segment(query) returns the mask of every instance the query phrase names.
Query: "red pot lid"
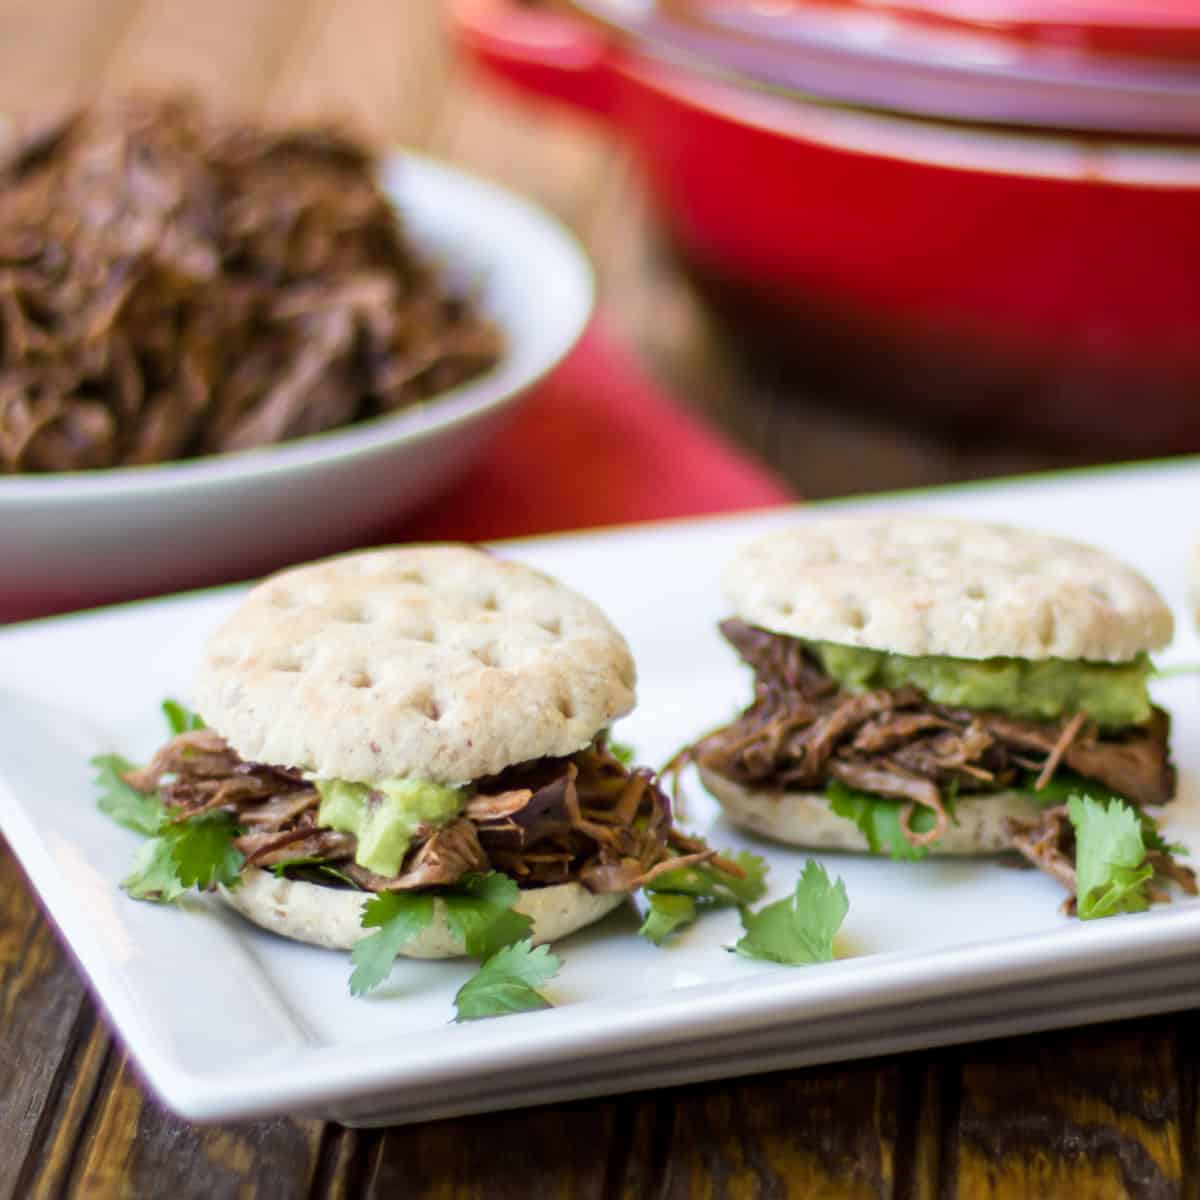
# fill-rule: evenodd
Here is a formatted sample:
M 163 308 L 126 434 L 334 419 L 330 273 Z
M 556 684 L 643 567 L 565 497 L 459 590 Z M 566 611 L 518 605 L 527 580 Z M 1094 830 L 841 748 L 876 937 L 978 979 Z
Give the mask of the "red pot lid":
M 659 56 L 738 80 L 821 100 L 951 119 L 1059 128 L 1200 137 L 1200 0 L 574 0 L 576 7 L 622 31 Z
M 890 13 L 941 28 L 980 31 L 1030 42 L 1091 50 L 1100 53 L 1169 60 L 1200 61 L 1200 7 L 1195 0 L 911 0 L 892 3 L 881 0 L 831 0 L 851 7 Z M 812 6 L 798 3 L 789 5 L 798 10 Z

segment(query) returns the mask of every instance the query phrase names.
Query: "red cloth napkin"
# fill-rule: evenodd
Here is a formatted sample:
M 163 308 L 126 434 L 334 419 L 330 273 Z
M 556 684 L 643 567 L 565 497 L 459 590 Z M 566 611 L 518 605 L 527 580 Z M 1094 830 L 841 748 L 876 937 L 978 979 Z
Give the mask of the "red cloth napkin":
M 371 545 L 387 541 L 440 540 L 471 541 L 767 506 L 791 499 L 786 488 L 668 398 L 599 322 L 593 324 L 571 355 L 520 409 L 465 480 L 443 497 L 368 538 Z M 82 597 L 30 597 L 0 602 L 0 622 L 26 619 L 74 608 L 136 597 L 104 595 Z M 206 578 L 182 582 L 194 585 L 222 582 Z
M 762 507 L 793 499 L 785 485 L 734 448 L 668 397 L 599 321 L 594 322 L 572 354 L 521 409 L 480 464 L 455 491 L 394 527 L 395 540 L 450 539 L 471 541 Z

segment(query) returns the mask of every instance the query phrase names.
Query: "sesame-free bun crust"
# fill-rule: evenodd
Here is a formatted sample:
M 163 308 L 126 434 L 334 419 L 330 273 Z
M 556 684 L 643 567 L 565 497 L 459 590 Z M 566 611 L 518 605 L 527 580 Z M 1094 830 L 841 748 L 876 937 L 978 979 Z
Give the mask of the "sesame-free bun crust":
M 1035 660 L 1052 658 L 1120 662 L 1166 646 L 1174 632 L 1171 613 L 1153 586 L 1140 574 L 1099 549 L 1054 536 L 1013 527 L 918 515 L 823 517 L 768 534 L 740 549 L 722 576 L 727 599 L 742 620 L 781 634 L 915 656 L 937 655 L 974 659 L 1009 656 Z
M 535 569 L 464 546 L 428 545 L 358 553 L 284 571 L 257 585 L 209 642 L 196 680 L 195 701 L 200 715 L 246 760 L 300 769 L 322 777 L 368 782 L 405 776 L 458 785 L 532 758 L 573 754 L 634 705 L 635 668 L 626 642 L 595 604 Z
M 259 868 L 247 868 L 242 875 L 242 884 L 235 890 L 220 889 L 221 898 L 257 925 L 287 938 L 330 949 L 348 949 L 376 930 L 361 926 L 362 907 L 371 897 L 370 893 L 326 887 L 303 881 L 281 879 Z M 592 894 L 576 882 L 522 891 L 513 909 L 533 919 L 532 937 L 535 944 L 556 941 L 610 913 L 627 898 L 627 893 Z M 442 959 L 464 955 L 465 947 L 449 927 L 444 902 L 434 896 L 434 917 L 430 925 L 399 951 L 402 956 L 421 959 Z
M 868 843 L 853 821 L 835 814 L 823 792 L 772 792 L 751 790 L 703 767 L 700 772 L 705 786 L 721 805 L 728 818 L 739 826 L 786 844 L 815 849 L 869 851 Z M 1006 819 L 1035 820 L 1041 809 L 1031 798 L 1011 791 L 991 795 L 961 797 L 955 807 L 957 822 L 951 821 L 944 835 L 929 847 L 930 854 L 952 856 L 995 854 L 1013 848 L 1004 828 Z

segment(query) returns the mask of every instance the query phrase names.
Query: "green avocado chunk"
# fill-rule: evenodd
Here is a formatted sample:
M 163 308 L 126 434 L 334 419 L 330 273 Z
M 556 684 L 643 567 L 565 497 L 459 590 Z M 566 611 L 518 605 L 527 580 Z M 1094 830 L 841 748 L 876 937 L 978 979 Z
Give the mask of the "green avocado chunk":
M 1146 681 L 1153 668 L 1145 653 L 1128 662 L 1110 663 L 1056 659 L 1034 660 L 1006 657 L 976 660 L 936 656 L 908 656 L 827 642 L 810 641 L 806 644 L 827 673 L 852 692 L 914 684 L 937 704 L 995 710 L 1033 720 L 1052 720 L 1081 710 L 1103 727 L 1112 728 L 1145 722 L 1152 713 Z
M 334 779 L 313 781 L 321 798 L 317 824 L 330 829 L 353 834 L 357 837 L 356 863 L 381 876 L 397 875 L 419 825 L 445 825 L 461 811 L 467 796 L 466 789 L 453 788 L 418 779 L 395 779 L 369 784 Z

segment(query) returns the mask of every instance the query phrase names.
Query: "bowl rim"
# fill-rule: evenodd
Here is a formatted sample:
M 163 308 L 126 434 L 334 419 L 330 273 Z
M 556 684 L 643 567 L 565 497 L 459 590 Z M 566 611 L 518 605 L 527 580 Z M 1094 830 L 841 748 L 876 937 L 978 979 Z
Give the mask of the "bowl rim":
M 726 121 L 793 141 L 814 142 L 845 151 L 890 158 L 913 164 L 973 173 L 1011 175 L 1094 184 L 1174 190 L 1200 190 L 1200 142 L 1172 143 L 1134 135 L 1085 135 L 1048 129 L 1007 128 L 875 110 L 844 103 L 783 93 L 645 54 L 621 56 L 618 72 L 639 86 Z
M 0 474 L 0 512 L 9 504 L 63 505 L 169 491 L 175 494 L 226 482 L 262 479 L 388 451 L 400 443 L 416 445 L 509 405 L 555 370 L 578 343 L 594 314 L 597 288 L 594 268 L 579 238 L 558 219 L 537 203 L 473 171 L 420 152 L 396 148 L 380 156 L 379 181 L 390 202 L 405 216 L 398 193 L 404 175 L 415 176 L 430 185 L 467 187 L 492 208 L 504 208 L 555 244 L 554 250 L 577 290 L 579 303 L 576 318 L 519 372 L 512 356 L 506 356 L 481 375 L 392 413 L 381 414 L 358 422 L 264 446 L 166 462 L 62 472 Z
M 740 88 L 764 91 L 797 100 L 933 120 L 1018 126 L 1051 132 L 1058 128 L 1083 128 L 1100 137 L 1117 133 L 1176 137 L 1194 141 L 1199 128 L 1196 105 L 1200 87 L 1192 61 L 1083 50 L 1078 46 L 1025 40 L 981 22 L 958 27 L 917 19 L 901 5 L 845 3 L 818 4 L 791 36 L 768 31 L 779 15 L 770 4 L 744 18 L 721 11 L 682 14 L 653 0 L 572 0 L 571 9 L 582 22 L 605 30 L 634 55 L 678 63 L 690 72 L 731 81 Z

